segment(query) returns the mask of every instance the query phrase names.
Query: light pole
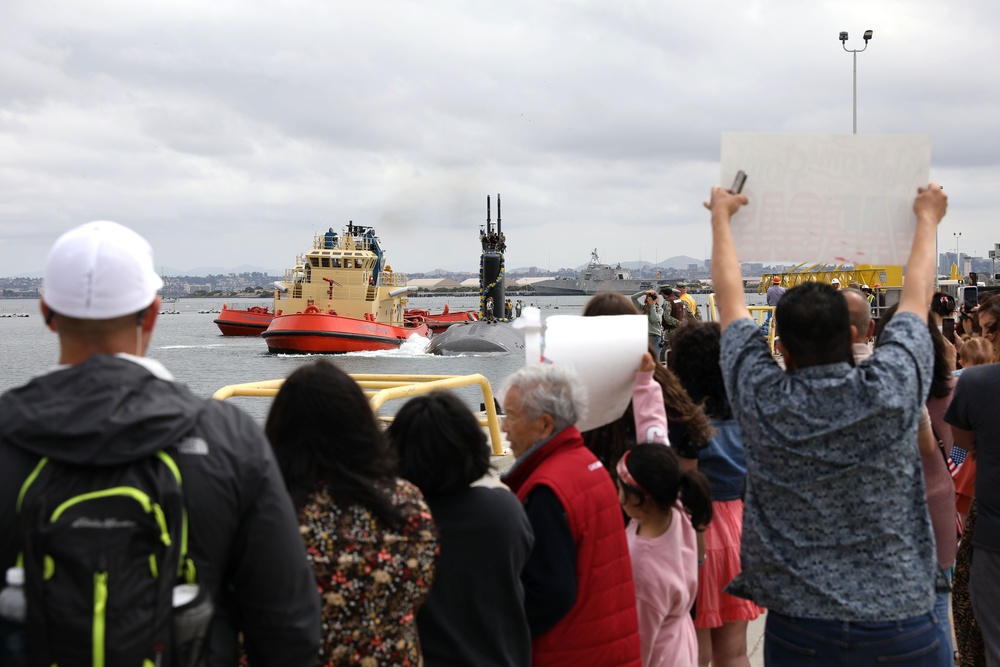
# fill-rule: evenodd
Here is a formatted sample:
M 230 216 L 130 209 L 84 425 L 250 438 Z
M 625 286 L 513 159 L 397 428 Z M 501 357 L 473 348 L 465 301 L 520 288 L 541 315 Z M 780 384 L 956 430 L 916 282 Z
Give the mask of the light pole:
M 961 280 L 963 273 L 963 269 L 961 263 L 961 259 L 959 249 L 959 242 L 963 232 L 954 232 L 953 236 L 955 240 L 956 248 L 956 261 L 958 268 L 958 274 Z
M 872 37 L 872 30 L 865 30 L 863 37 L 865 45 L 862 49 L 846 49 L 846 42 L 849 34 L 845 31 L 839 32 L 839 38 L 845 51 L 853 53 L 853 133 L 857 135 L 857 54 L 862 51 L 866 50 L 869 41 Z

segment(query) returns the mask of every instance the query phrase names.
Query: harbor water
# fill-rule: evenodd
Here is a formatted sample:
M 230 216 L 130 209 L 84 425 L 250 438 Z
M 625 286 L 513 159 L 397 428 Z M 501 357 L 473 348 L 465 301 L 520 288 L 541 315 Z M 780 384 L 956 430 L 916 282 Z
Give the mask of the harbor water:
M 175 377 L 198 395 L 208 397 L 225 385 L 285 378 L 299 366 L 315 359 L 315 355 L 271 355 L 260 337 L 223 337 L 213 321 L 218 315 L 209 311 L 219 310 L 226 301 L 234 305 L 233 299 L 179 299 L 176 303 L 163 306 L 178 313 L 160 314 L 147 356 L 160 361 Z M 426 339 L 416 337 L 397 350 L 323 356 L 350 373 L 449 375 L 482 374 L 496 391 L 507 376 L 524 365 L 524 354 L 445 357 L 425 353 Z M 58 360 L 58 337 L 46 328 L 34 300 L 0 299 L 0 315 L 28 314 L 29 317 L 0 317 L 0 354 L 3 370 L 0 374 L 0 392 L 23 384 L 52 368 Z M 522 299 L 538 306 L 544 318 L 554 315 L 579 315 L 589 296 L 561 296 Z M 478 308 L 478 297 L 425 297 L 410 300 L 410 306 L 438 312 L 447 303 L 452 311 Z M 270 406 L 270 399 L 237 397 L 230 399 L 262 423 Z M 459 395 L 474 411 L 479 409 L 483 397 L 477 386 L 458 390 Z M 237 305 L 270 305 L 269 300 L 244 301 Z M 389 402 L 380 413 L 391 414 L 399 407 Z M 695 295 L 704 313 L 708 295 Z M 748 294 L 748 303 L 762 303 L 763 297 Z

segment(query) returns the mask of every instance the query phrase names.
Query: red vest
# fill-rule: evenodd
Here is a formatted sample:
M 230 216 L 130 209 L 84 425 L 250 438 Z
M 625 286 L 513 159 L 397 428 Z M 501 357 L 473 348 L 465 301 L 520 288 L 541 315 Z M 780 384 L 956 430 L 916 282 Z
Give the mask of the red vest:
M 544 485 L 554 492 L 566 513 L 577 551 L 576 567 L 577 597 L 569 612 L 555 626 L 532 642 L 532 667 L 577 666 L 599 667 L 622 666 L 641 667 L 636 601 L 625 531 L 616 491 L 607 472 L 595 456 L 585 447 L 581 435 L 574 425 L 557 434 L 547 443 L 518 464 L 504 480 L 523 503 L 535 486 Z

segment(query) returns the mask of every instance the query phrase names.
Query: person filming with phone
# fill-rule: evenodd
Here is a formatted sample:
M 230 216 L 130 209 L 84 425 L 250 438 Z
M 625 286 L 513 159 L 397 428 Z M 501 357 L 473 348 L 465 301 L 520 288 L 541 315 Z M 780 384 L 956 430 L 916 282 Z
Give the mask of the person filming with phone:
M 657 292 L 653 290 L 645 290 L 631 295 L 631 299 L 639 311 L 647 316 L 649 345 L 658 355 L 662 340 L 662 320 L 663 311 L 659 301 Z

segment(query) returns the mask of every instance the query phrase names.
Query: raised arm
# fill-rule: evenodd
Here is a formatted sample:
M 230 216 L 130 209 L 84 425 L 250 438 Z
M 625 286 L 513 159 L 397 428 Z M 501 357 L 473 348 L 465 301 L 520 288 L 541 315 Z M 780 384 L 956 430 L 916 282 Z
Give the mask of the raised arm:
M 718 185 L 712 188 L 710 200 L 703 205 L 711 211 L 712 237 L 712 262 L 711 271 L 717 306 L 720 316 L 720 323 L 723 330 L 736 319 L 752 317 L 746 305 L 741 271 L 730 228 L 730 219 L 742 206 L 748 203 L 747 196 L 734 194 Z
M 899 302 L 898 312 L 913 312 L 926 321 L 929 302 L 933 292 L 935 273 L 936 232 L 937 226 L 945 215 L 947 208 L 947 196 L 938 184 L 932 183 L 926 188 L 919 188 L 913 207 L 917 220 L 917 224 L 907 265 L 905 279 Z

